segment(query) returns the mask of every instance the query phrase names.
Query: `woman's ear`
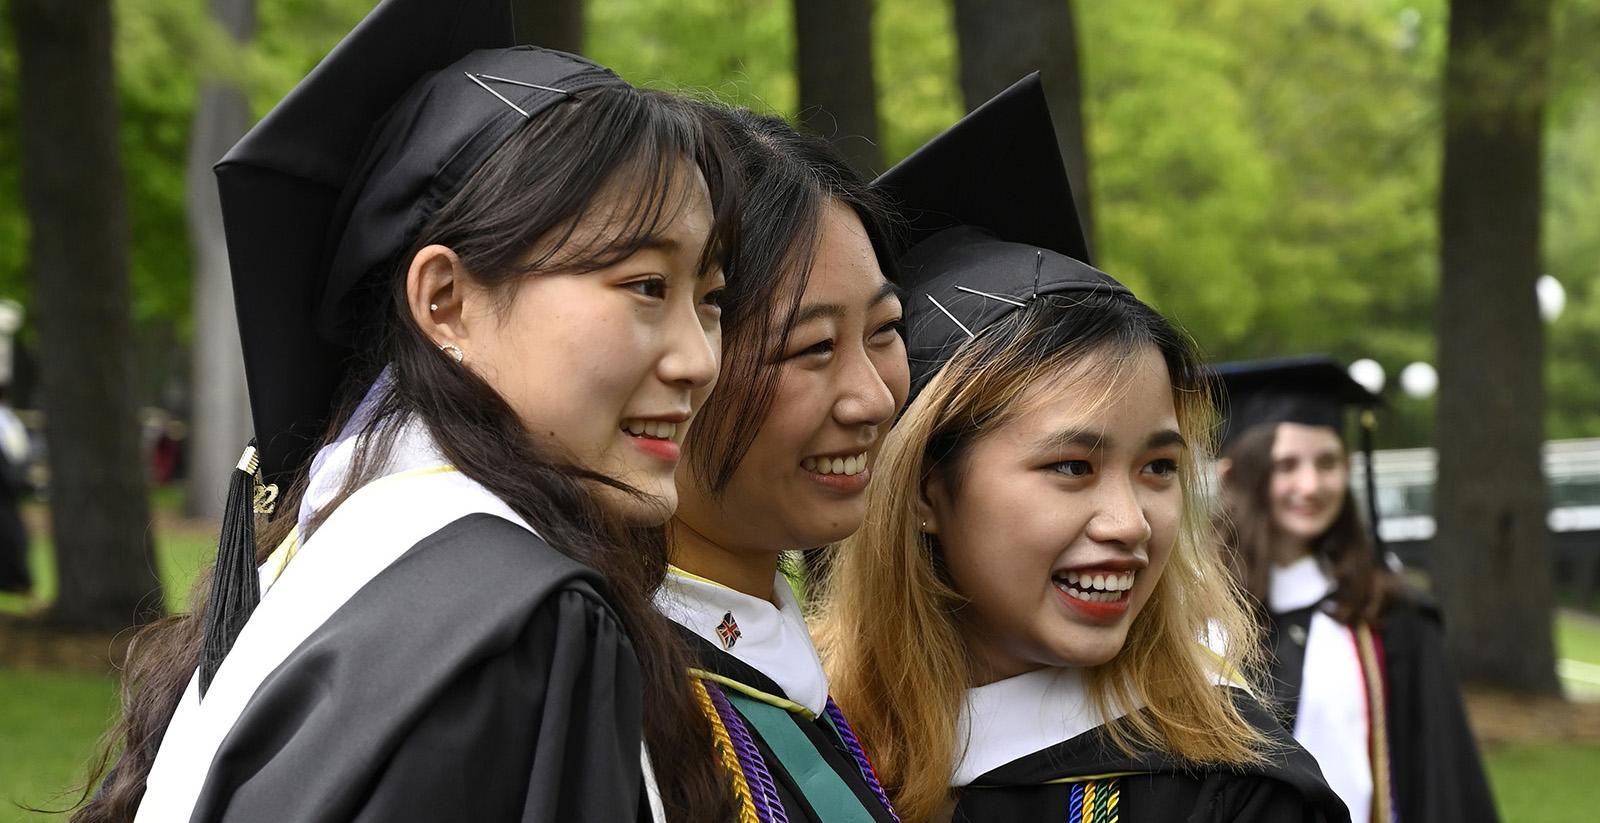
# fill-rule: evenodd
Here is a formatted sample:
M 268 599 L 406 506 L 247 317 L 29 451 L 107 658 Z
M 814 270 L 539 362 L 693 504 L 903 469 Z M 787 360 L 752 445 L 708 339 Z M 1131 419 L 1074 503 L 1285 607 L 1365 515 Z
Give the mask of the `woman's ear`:
M 465 351 L 467 334 L 462 321 L 466 286 L 465 271 L 458 256 L 449 248 L 436 244 L 423 247 L 414 257 L 407 273 L 406 288 L 407 304 L 414 321 L 423 334 L 439 347 L 452 346 L 458 351 Z
M 937 513 L 948 501 L 946 486 L 941 472 L 936 470 L 930 473 L 919 488 L 914 507 L 914 514 L 918 521 L 920 532 L 924 534 L 938 534 L 939 528 Z
M 1217 477 L 1219 483 L 1226 483 L 1230 481 L 1232 464 L 1232 459 L 1227 457 L 1217 458 L 1215 465 Z

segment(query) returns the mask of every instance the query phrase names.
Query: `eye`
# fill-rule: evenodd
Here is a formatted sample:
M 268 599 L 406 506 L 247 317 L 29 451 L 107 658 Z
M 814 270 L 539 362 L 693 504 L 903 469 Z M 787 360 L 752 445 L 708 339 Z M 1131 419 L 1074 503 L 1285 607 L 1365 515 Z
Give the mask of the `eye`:
M 905 337 L 905 326 L 903 318 L 898 318 L 881 326 L 873 333 L 872 338 L 877 339 L 884 338 L 891 334 L 897 336 L 903 340 Z
M 1152 474 L 1162 477 L 1174 477 L 1178 474 L 1179 466 L 1176 460 L 1169 458 L 1160 458 L 1152 461 L 1145 466 L 1146 470 Z
M 666 298 L 667 284 L 665 277 L 658 275 L 622 283 L 623 288 L 633 291 L 640 295 L 651 299 L 660 300 Z
M 1052 464 L 1049 468 L 1053 471 L 1071 477 L 1086 477 L 1092 475 L 1094 470 L 1089 460 L 1068 460 Z
M 834 352 L 835 344 L 832 339 L 826 339 L 794 352 L 784 359 L 795 359 L 807 357 L 824 357 Z
M 711 290 L 704 295 L 702 299 L 702 304 L 716 309 L 720 312 L 724 307 L 724 300 L 726 293 L 726 289 L 720 287 Z

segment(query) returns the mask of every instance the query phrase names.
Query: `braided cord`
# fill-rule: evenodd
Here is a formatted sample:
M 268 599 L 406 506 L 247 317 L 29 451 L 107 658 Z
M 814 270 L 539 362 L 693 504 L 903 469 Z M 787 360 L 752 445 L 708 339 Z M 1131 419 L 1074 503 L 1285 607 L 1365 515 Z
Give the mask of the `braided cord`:
M 762 823 L 758 816 L 747 780 L 741 767 L 739 759 L 726 727 L 702 680 L 694 679 L 693 684 L 697 703 L 711 724 L 713 738 L 723 766 L 732 776 L 735 799 L 738 805 L 738 823 Z
M 1088 780 L 1071 785 L 1066 818 L 1069 823 L 1119 823 L 1120 782 L 1115 777 L 1098 780 Z
M 825 710 L 841 740 L 855 761 L 858 769 L 869 788 L 893 821 L 899 823 L 899 819 L 883 789 L 869 758 L 861 745 L 852 728 L 835 702 L 830 696 L 827 701 Z
M 751 790 L 750 795 L 755 811 L 764 823 L 788 823 L 788 818 L 767 765 L 749 734 L 747 726 L 719 687 L 710 683 L 704 683 L 703 687 L 714 705 L 725 728 Z

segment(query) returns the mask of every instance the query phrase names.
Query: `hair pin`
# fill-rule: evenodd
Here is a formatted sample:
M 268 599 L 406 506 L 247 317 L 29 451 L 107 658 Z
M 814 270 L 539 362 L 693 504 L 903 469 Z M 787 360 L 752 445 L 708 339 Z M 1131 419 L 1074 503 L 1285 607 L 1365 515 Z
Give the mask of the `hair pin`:
M 1026 303 L 1006 296 L 989 293 L 966 287 L 967 286 L 958 285 L 956 290 L 1019 307 L 1026 307 Z
M 1038 295 L 1042 269 L 1042 261 L 1043 259 L 1042 250 L 1036 249 L 1036 261 L 1035 276 L 1033 292 L 1031 299 L 1037 299 Z
M 968 336 L 969 339 L 975 339 L 976 335 L 965 325 L 959 320 L 935 298 L 930 294 L 926 295 L 930 302 Z
M 464 72 L 467 78 L 527 119 L 531 116 L 527 111 L 488 85 L 485 81 L 490 81 L 551 92 L 569 97 L 574 96 L 572 92 L 547 86 L 490 75 Z

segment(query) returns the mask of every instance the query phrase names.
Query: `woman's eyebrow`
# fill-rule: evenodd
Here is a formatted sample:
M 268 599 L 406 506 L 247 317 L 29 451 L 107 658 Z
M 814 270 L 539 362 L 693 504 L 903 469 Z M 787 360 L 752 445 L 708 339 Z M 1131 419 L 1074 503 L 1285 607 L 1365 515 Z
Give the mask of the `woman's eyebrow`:
M 1066 429 L 1048 434 L 1036 441 L 1036 448 L 1040 451 L 1047 452 L 1075 448 L 1087 450 L 1112 450 L 1116 441 L 1108 435 L 1081 429 Z M 1145 446 L 1147 450 L 1175 447 L 1187 450 L 1189 446 L 1186 440 L 1177 430 L 1167 429 L 1152 434 L 1147 440 Z
M 814 303 L 802 307 L 796 312 L 792 324 L 797 326 L 820 318 L 837 319 L 843 317 L 848 311 L 843 305 L 834 303 Z M 892 297 L 897 299 L 901 298 L 903 291 L 893 283 L 885 282 L 867 303 L 869 309 Z
M 886 280 L 876 293 L 868 303 L 869 308 L 877 305 L 892 297 L 903 303 L 905 299 L 906 291 L 896 284 Z

